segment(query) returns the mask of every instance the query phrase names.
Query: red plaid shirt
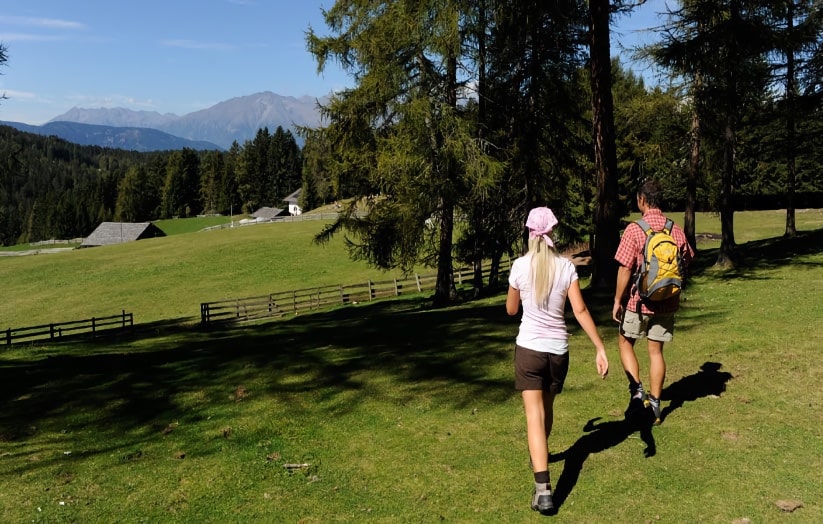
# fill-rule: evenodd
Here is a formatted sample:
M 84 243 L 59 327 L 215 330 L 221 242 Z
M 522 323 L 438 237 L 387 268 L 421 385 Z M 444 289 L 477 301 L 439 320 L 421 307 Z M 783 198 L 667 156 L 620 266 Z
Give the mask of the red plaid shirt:
M 640 300 L 634 281 L 636 275 L 643 263 L 643 252 L 646 236 L 642 229 L 635 221 L 626 227 L 614 258 L 621 265 L 630 269 L 632 274 L 630 285 L 629 299 L 624 308 L 628 311 L 637 311 Z M 685 272 L 695 253 L 687 241 L 685 234 L 681 228 L 675 223 L 671 234 L 679 246 Z M 642 313 L 646 314 L 663 313 L 671 313 L 677 311 L 679 307 L 679 296 L 656 304 L 652 310 L 646 304 L 642 304 Z M 660 209 L 648 209 L 643 218 L 652 229 L 660 230 L 665 226 L 666 218 Z

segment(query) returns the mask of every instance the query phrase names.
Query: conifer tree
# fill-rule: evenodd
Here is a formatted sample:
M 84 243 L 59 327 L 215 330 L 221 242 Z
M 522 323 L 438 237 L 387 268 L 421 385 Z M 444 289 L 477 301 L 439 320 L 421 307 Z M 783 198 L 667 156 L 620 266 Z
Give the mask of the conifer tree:
M 721 221 L 721 244 L 716 264 L 720 266 L 733 266 L 735 262 L 734 214 L 737 177 L 738 135 L 745 107 L 753 100 L 762 100 L 767 77 L 765 57 L 772 44 L 767 22 L 770 13 L 768 4 L 758 0 L 684 0 L 679 9 L 670 12 L 661 44 L 651 52 L 657 61 L 688 80 L 700 122 L 701 135 L 719 152 L 721 164 L 719 206 Z
M 461 72 L 473 70 L 473 64 L 464 51 L 466 15 L 465 2 L 455 0 L 393 1 L 361 2 L 354 0 L 338 0 L 323 16 L 333 35 L 322 38 L 309 29 L 308 44 L 321 72 L 328 60 L 337 60 L 352 75 L 356 86 L 336 94 L 322 112 L 328 123 L 323 132 L 337 158 L 334 167 L 342 178 L 354 174 L 359 185 L 356 195 L 369 213 L 360 217 L 353 206 L 317 238 L 321 241 L 344 229 L 356 236 L 350 243 L 352 255 L 383 268 L 399 267 L 409 270 L 422 261 L 437 267 L 434 304 L 448 304 L 453 294 L 452 265 L 455 213 L 463 199 L 500 171 L 476 140 L 474 127 L 459 99 L 466 81 Z

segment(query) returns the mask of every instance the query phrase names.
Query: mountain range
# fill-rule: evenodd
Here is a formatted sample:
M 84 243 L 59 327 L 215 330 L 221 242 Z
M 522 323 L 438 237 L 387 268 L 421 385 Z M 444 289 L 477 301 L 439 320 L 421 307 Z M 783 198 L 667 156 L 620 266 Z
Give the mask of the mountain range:
M 260 128 L 267 127 L 271 133 L 279 126 L 292 132 L 296 140 L 300 140 L 296 132 L 298 127 L 317 127 L 321 121 L 318 104 L 327 102 L 328 98 L 282 96 L 268 91 L 225 100 L 205 109 L 179 116 L 174 114 L 131 110 L 123 108 L 102 108 L 90 109 L 76 107 L 40 126 L 35 126 L 13 122 L 0 122 L 23 131 L 45 135 L 54 135 L 74 143 L 141 151 L 179 149 L 186 147 L 200 150 L 217 149 L 229 149 L 235 140 L 241 145 L 247 140 L 252 140 Z

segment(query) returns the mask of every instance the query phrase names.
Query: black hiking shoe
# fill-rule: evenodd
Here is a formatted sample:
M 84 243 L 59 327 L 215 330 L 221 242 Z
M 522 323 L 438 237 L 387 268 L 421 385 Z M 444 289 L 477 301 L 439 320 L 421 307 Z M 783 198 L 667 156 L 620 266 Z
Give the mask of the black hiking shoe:
M 652 397 L 648 397 L 646 401 L 646 406 L 651 408 L 653 413 L 654 417 L 653 425 L 659 425 L 662 423 L 660 403 L 659 399 Z
M 629 403 L 624 413 L 625 417 L 629 418 L 639 413 L 649 405 L 649 400 L 645 392 L 641 389 L 640 389 L 630 397 Z
M 548 483 L 535 483 L 535 487 L 531 504 L 531 509 L 539 512 L 542 514 L 549 514 L 554 510 L 554 506 L 551 491 Z

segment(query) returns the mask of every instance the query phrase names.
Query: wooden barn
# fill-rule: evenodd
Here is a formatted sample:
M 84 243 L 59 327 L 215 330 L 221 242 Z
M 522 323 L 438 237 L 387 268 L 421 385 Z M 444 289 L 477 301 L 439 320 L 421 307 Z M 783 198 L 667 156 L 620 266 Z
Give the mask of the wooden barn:
M 266 207 L 262 207 L 250 215 L 255 219 L 270 220 L 282 216 L 288 216 L 289 214 L 286 210 L 278 208 Z
M 83 241 L 80 247 L 89 247 L 116 244 L 150 238 L 166 236 L 165 233 L 151 222 L 136 223 L 114 222 L 103 222 L 87 237 Z

